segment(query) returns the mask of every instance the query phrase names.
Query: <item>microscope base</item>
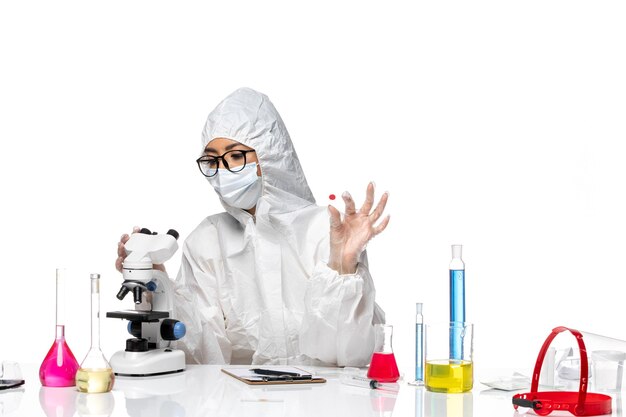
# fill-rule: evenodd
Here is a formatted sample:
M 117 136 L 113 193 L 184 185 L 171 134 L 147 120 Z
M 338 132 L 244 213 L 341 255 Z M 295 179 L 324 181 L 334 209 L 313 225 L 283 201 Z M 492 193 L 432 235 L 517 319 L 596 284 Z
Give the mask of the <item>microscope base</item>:
M 154 376 L 185 371 L 185 356 L 182 351 L 169 348 L 162 348 L 150 350 L 146 352 L 137 352 L 117 351 L 111 358 L 110 363 L 113 370 L 116 375 L 137 377 L 146 376 Z

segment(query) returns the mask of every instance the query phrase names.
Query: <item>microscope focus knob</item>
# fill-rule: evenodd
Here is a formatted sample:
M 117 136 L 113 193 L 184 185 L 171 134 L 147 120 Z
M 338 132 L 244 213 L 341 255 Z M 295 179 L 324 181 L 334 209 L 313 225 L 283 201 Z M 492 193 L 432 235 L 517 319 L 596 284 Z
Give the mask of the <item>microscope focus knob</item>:
M 138 321 L 129 321 L 127 327 L 128 332 L 133 336 L 136 338 L 141 338 L 142 330 L 142 323 Z
M 147 352 L 149 349 L 148 344 L 148 340 L 144 338 L 132 338 L 126 340 L 126 351 L 129 352 Z
M 181 339 L 186 333 L 186 327 L 183 322 L 177 320 L 171 319 L 164 319 L 161 325 L 160 331 L 162 339 L 171 341 Z

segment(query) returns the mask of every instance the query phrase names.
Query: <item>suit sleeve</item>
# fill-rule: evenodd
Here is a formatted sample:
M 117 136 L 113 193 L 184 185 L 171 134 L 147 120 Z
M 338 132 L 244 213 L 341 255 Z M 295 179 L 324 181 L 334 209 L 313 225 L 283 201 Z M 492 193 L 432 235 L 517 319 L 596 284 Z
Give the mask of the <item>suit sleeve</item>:
M 304 302 L 305 312 L 300 333 L 300 351 L 310 357 L 339 366 L 364 366 L 368 364 L 375 347 L 375 324 L 384 323 L 384 312 L 375 302 L 375 289 L 367 264 L 367 256 L 364 251 L 355 274 L 342 275 L 328 267 L 326 263 L 321 261 L 317 263 L 307 285 Z
M 226 364 L 231 362 L 232 346 L 226 334 L 224 316 L 219 301 L 217 289 L 217 279 L 211 263 L 205 262 L 199 263 L 190 250 L 186 242 L 183 247 L 183 254 L 180 268 L 175 285 L 175 318 L 185 323 L 187 330 L 186 335 L 176 343 L 185 352 L 187 363 L 210 364 Z

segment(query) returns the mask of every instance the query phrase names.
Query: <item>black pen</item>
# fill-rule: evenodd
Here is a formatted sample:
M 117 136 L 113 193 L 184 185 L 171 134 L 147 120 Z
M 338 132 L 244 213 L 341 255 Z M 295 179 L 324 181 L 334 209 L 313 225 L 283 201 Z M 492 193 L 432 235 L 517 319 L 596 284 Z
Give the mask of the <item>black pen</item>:
M 249 370 L 253 372 L 260 375 L 280 376 L 301 377 L 302 375 L 298 373 L 282 371 L 278 370 L 264 369 L 258 368 L 254 368 Z
M 263 376 L 261 377 L 264 382 L 281 381 L 285 381 L 289 382 L 293 381 L 306 380 L 310 381 L 312 380 L 312 376 L 310 375 L 298 376 L 280 375 L 282 376 Z

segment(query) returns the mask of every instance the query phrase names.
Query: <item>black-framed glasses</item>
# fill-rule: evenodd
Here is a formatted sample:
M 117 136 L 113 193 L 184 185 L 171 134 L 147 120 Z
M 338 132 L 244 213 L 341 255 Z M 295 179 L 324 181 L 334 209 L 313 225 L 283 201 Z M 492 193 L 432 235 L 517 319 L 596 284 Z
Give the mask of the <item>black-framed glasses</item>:
M 234 173 L 242 170 L 246 165 L 246 153 L 255 152 L 255 150 L 232 150 L 227 152 L 226 152 L 220 156 L 213 156 L 205 155 L 197 159 L 196 161 L 200 170 L 205 177 L 211 177 L 217 174 L 221 159 L 223 167 Z

